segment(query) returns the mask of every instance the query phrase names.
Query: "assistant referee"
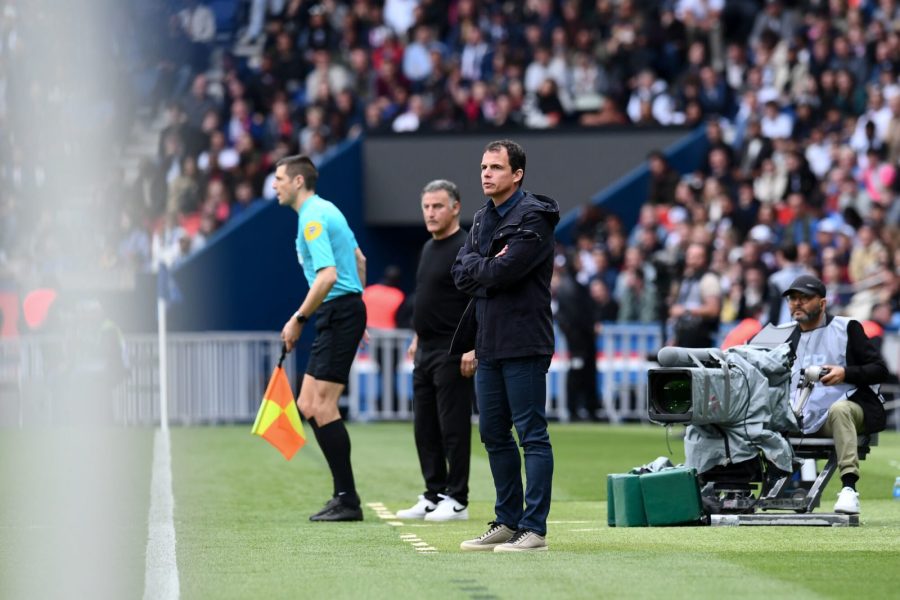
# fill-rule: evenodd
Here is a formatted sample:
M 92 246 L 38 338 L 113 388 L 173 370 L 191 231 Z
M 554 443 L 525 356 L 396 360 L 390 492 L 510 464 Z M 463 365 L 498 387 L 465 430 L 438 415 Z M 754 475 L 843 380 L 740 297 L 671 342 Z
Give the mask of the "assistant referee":
M 284 325 L 281 336 L 289 352 L 293 348 L 310 316 L 316 312 L 316 335 L 298 399 L 299 409 L 309 422 L 332 473 L 334 488 L 333 496 L 320 511 L 310 517 L 310 521 L 358 521 L 363 519 L 351 464 L 351 442 L 338 408 L 338 401 L 348 381 L 350 368 L 366 326 L 366 310 L 361 296 L 365 281 L 365 259 L 344 216 L 336 206 L 315 193 L 318 173 L 312 161 L 303 154 L 283 158 L 276 163 L 274 187 L 280 205 L 290 206 L 298 213 L 297 256 L 309 285 L 309 291 L 299 308 Z

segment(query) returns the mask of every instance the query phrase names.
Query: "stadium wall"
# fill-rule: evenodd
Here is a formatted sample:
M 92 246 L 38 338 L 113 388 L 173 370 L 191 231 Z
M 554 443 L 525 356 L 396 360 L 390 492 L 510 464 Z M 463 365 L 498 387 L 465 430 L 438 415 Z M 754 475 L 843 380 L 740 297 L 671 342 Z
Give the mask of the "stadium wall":
M 505 135 L 498 133 L 451 135 L 432 134 L 369 136 L 364 144 L 365 186 L 367 197 L 365 218 L 368 226 L 422 226 L 419 203 L 420 191 L 426 182 L 439 178 L 452 180 L 459 186 L 467 219 L 485 202 L 480 188 L 479 167 L 484 145 Z M 547 131 L 516 132 L 512 137 L 526 149 L 528 159 L 524 184 L 527 189 L 553 197 L 559 203 L 562 215 L 573 211 L 583 204 L 596 198 L 599 190 L 604 190 L 643 163 L 649 150 L 668 148 L 685 137 L 689 130 L 682 128 L 618 128 Z M 643 201 L 645 193 L 636 195 Z M 633 203 L 635 196 L 625 199 Z

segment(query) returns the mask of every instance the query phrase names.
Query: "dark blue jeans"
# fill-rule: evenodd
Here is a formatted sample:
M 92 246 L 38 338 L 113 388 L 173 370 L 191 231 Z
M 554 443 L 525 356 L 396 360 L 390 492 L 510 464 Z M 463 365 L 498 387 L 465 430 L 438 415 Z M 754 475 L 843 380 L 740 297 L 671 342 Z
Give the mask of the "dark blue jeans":
M 550 362 L 550 356 L 492 360 L 479 360 L 475 381 L 478 407 L 480 412 L 479 423 L 480 436 L 487 452 L 496 490 L 496 521 L 515 529 L 527 529 L 546 536 L 546 522 L 550 507 L 553 469 L 553 458 L 545 414 L 546 392 L 546 375 Z M 520 455 L 512 434 L 513 425 L 524 452 L 526 484 L 523 492 Z

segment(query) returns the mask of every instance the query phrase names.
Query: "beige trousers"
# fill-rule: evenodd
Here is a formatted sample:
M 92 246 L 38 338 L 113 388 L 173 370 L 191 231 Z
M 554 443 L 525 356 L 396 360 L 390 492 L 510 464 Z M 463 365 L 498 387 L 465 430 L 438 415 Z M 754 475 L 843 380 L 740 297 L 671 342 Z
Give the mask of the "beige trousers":
M 817 434 L 834 438 L 839 471 L 841 476 L 851 473 L 859 477 L 858 438 L 858 433 L 862 431 L 864 422 L 862 406 L 850 400 L 839 400 L 829 408 L 826 422 Z

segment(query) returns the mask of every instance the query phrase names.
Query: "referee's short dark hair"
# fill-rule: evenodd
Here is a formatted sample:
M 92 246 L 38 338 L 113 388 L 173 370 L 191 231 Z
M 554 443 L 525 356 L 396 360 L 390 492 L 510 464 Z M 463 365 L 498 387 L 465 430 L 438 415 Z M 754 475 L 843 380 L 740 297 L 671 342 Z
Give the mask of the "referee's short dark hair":
M 447 193 L 451 200 L 457 203 L 461 202 L 459 190 L 457 185 L 451 181 L 443 179 L 436 179 L 425 185 L 422 191 L 422 194 L 443 191 Z
M 315 191 L 318 178 L 318 172 L 312 160 L 307 155 L 292 155 L 281 158 L 276 164 L 276 168 L 284 165 L 286 173 L 291 180 L 298 175 L 302 175 L 304 178 L 306 190 Z

